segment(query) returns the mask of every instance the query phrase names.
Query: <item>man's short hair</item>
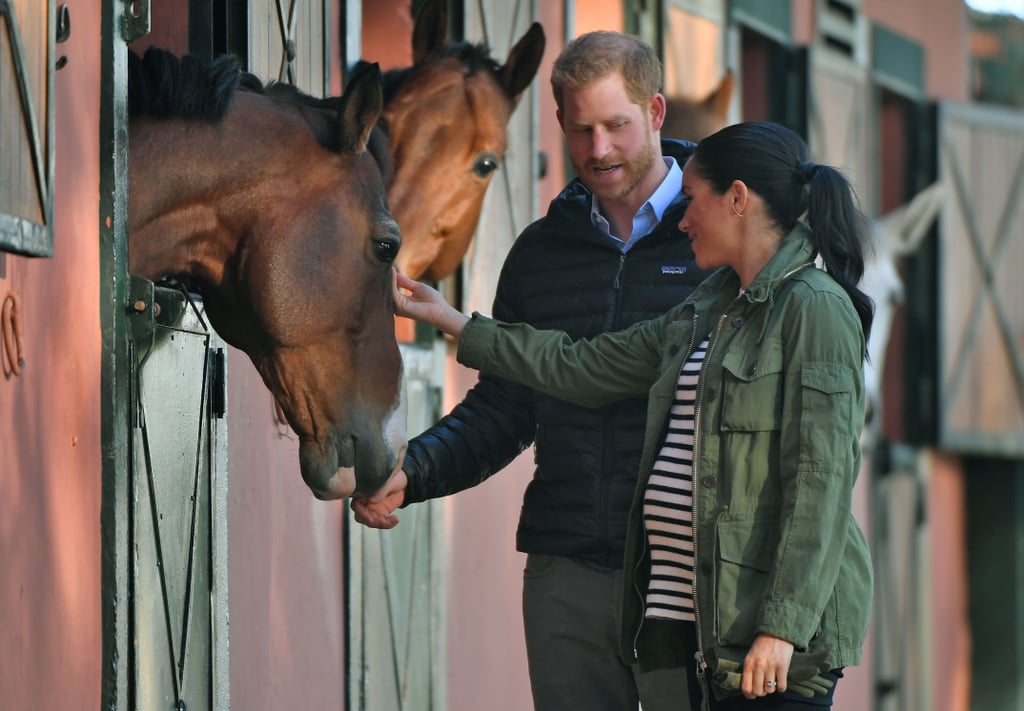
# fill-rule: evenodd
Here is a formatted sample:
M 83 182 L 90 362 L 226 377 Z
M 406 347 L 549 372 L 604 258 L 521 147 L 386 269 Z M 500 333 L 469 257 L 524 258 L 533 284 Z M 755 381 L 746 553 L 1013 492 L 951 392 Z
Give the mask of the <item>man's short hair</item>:
M 594 31 L 577 37 L 568 43 L 555 61 L 551 77 L 552 88 L 557 106 L 561 110 L 564 89 L 576 90 L 594 81 L 617 72 L 622 75 L 627 93 L 631 101 L 639 105 L 644 105 L 647 99 L 660 90 L 663 80 L 662 64 L 653 48 L 636 37 L 612 31 Z

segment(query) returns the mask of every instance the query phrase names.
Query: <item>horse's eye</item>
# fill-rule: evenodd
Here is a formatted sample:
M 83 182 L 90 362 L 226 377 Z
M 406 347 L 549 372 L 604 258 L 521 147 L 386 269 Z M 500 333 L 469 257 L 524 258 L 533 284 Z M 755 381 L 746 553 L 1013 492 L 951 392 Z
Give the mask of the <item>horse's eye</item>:
M 396 242 L 389 240 L 375 240 L 373 246 L 375 257 L 381 262 L 389 264 L 394 261 L 398 253 L 399 246 Z
M 483 154 L 475 161 L 473 168 L 474 173 L 482 178 L 486 178 L 498 168 L 498 158 L 492 154 Z

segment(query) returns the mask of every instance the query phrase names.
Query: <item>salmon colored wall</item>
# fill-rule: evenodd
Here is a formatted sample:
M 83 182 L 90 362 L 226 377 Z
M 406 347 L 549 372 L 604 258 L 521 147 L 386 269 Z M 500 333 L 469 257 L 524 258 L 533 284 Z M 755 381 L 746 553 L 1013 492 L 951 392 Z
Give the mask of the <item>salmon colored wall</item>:
M 932 711 L 969 711 L 970 705 L 971 661 L 971 640 L 968 611 L 967 537 L 966 514 L 964 508 L 966 482 L 961 459 L 949 453 L 933 453 L 930 459 L 927 501 L 930 530 L 930 603 L 931 665 L 927 669 Z
M 559 194 L 566 182 L 565 156 L 563 138 L 556 116 L 556 106 L 551 89 L 550 78 L 554 61 L 562 47 L 565 34 L 565 17 L 559 3 L 545 3 L 538 9 L 538 20 L 544 28 L 546 39 L 546 49 L 535 79 L 537 83 L 539 135 L 539 149 L 546 156 L 547 166 L 546 175 L 538 181 L 538 209 L 545 213 L 551 200 Z
M 969 40 L 964 0 L 956 0 L 862 0 L 861 11 L 866 18 L 923 45 L 925 58 L 925 95 L 932 99 L 968 100 L 969 96 Z M 792 0 L 793 37 L 796 44 L 808 44 L 813 40 L 814 0 Z
M 369 61 L 379 62 L 382 70 L 410 66 L 412 62 L 412 53 L 411 40 L 414 22 L 411 13 L 412 0 L 364 0 L 362 5 L 363 21 L 362 35 L 363 57 Z
M 67 64 L 55 76 L 56 126 L 54 257 L 47 260 L 0 254 L 0 300 L 10 291 L 19 298 L 25 362 L 21 376 L 12 376 L 6 363 L 0 379 L 0 698 L 5 709 L 51 709 L 98 708 L 100 698 L 101 662 L 100 541 L 101 466 L 100 419 L 99 226 L 100 3 L 71 3 L 72 33 L 68 41 L 57 46 L 57 55 L 67 56 Z
M 522 620 L 521 591 L 525 555 L 515 552 L 515 534 L 524 489 L 532 474 L 532 449 L 479 486 L 445 499 L 445 517 L 448 569 L 448 711 L 511 710 L 532 708 Z M 457 364 L 452 347 L 447 361 L 444 409 L 447 413 L 476 381 L 477 375 Z
M 343 503 L 317 501 L 302 480 L 298 465 L 298 441 L 288 427 L 275 425 L 273 399 L 246 355 L 232 347 L 228 362 L 229 526 L 230 663 L 232 709 L 344 709 L 344 595 L 342 533 Z
M 621 0 L 578 0 L 575 4 L 575 10 L 573 36 L 578 36 L 594 30 L 609 30 L 622 31 L 625 26 L 625 3 Z
M 904 0 L 898 3 L 887 0 L 863 0 L 863 11 L 865 16 L 923 45 L 925 52 L 925 88 L 927 97 L 934 99 L 968 100 L 969 96 L 969 40 L 964 0 Z

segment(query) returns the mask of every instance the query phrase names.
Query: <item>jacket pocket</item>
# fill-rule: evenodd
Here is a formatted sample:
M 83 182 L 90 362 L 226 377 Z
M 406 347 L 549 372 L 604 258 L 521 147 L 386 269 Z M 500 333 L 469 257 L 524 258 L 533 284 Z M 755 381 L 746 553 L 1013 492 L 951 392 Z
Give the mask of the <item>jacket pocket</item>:
M 717 535 L 719 566 L 715 589 L 716 594 L 715 607 L 717 634 L 720 644 L 748 646 L 752 641 L 760 603 L 767 586 L 777 534 L 773 526 L 765 522 L 723 519 L 719 524 Z
M 808 362 L 801 370 L 801 396 L 802 414 L 801 429 L 804 449 L 802 453 L 806 465 L 817 468 L 837 466 L 837 453 L 850 451 L 850 441 L 859 434 L 859 422 L 855 429 L 853 412 L 856 399 L 855 374 L 849 367 L 841 364 L 824 362 Z
M 782 367 L 783 363 L 781 341 L 774 339 L 766 343 L 763 348 L 753 349 L 739 347 L 729 350 L 723 358 L 723 368 L 721 426 L 722 432 L 748 432 L 780 429 L 782 398 Z

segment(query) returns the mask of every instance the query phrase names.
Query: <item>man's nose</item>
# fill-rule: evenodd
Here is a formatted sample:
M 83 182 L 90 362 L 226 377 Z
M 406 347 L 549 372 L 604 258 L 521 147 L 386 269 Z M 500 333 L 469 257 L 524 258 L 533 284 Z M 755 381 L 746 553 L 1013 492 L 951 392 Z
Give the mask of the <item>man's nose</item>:
M 597 127 L 592 133 L 591 150 L 591 156 L 596 159 L 602 159 L 610 153 L 611 149 L 611 142 L 607 132 Z

